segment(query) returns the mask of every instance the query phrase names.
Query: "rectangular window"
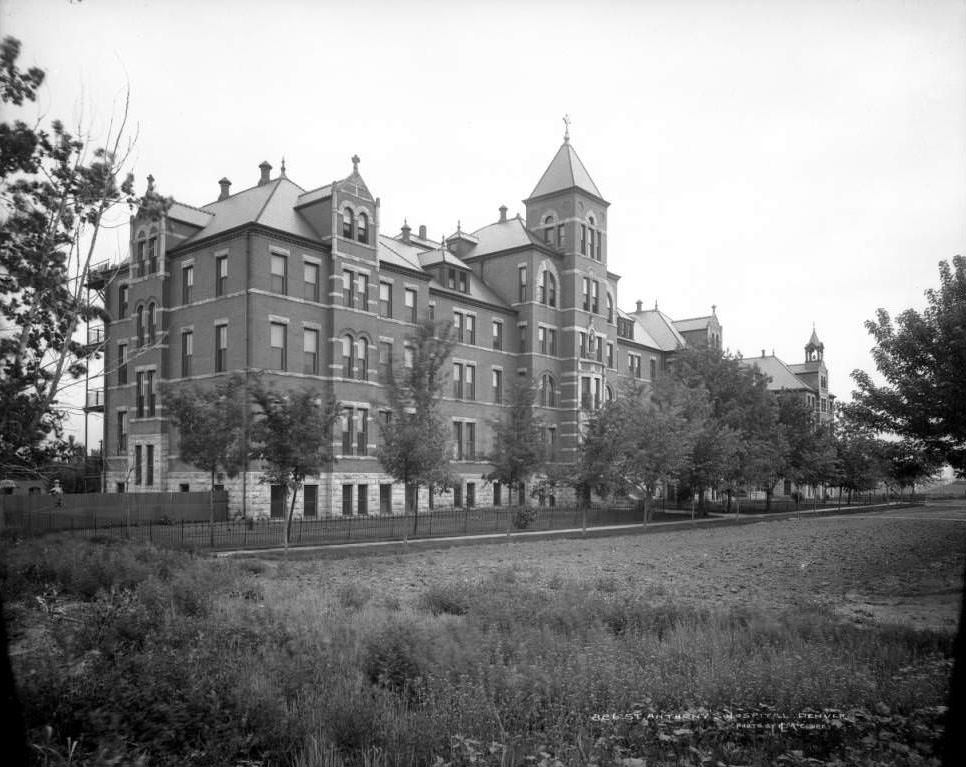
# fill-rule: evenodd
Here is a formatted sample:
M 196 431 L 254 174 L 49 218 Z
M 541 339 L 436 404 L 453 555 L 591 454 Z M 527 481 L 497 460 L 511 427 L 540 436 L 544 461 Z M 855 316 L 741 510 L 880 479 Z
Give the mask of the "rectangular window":
M 547 354 L 548 350 L 547 343 L 547 329 L 541 326 L 538 326 L 538 345 L 541 354 Z
M 384 382 L 388 381 L 392 356 L 392 342 L 381 341 L 379 344 L 379 372 L 380 380 Z
M 613 343 L 607 342 L 607 367 L 613 369 L 614 367 L 614 347 Z
M 379 312 L 380 316 L 388 318 L 392 317 L 392 287 L 391 283 L 381 281 L 379 285 Z
M 144 381 L 144 373 L 139 370 L 136 374 L 136 417 L 141 418 L 145 416 L 145 404 Z
M 127 347 L 127 344 L 118 344 L 118 358 L 117 381 L 118 385 L 123 385 L 128 383 Z
M 463 422 L 454 422 L 453 426 L 454 428 L 454 442 L 455 452 L 454 456 L 455 460 L 463 460 Z
M 454 311 L 454 333 L 456 341 L 462 343 L 464 340 L 464 316 L 462 312 Z
M 590 282 L 589 278 L 585 277 L 582 279 L 583 291 L 583 302 L 582 307 L 584 311 L 589 311 L 591 306 L 591 299 Z
M 353 484 L 343 484 L 342 489 L 342 514 L 344 517 L 348 517 L 352 516 L 353 508 Z
M 118 411 L 116 414 L 116 441 L 117 445 L 116 450 L 116 455 L 124 455 L 126 452 L 127 442 L 126 411 Z
M 148 407 L 147 412 L 149 417 L 156 417 L 156 395 L 154 379 L 155 379 L 155 371 L 151 370 L 147 372 L 146 386 Z
M 581 254 L 586 255 L 586 248 L 587 228 L 585 224 L 581 224 L 580 235 L 580 250 Z
M 465 423 L 465 435 L 466 445 L 464 453 L 466 459 L 472 460 L 475 459 L 476 455 L 475 423 Z
M 503 371 L 498 369 L 492 369 L 493 403 L 502 404 L 503 398 Z
M 597 237 L 596 252 L 596 260 L 601 262 L 602 258 L 602 250 L 603 232 L 599 232 Z
M 449 289 L 454 290 L 456 289 L 456 270 L 452 268 L 448 269 L 447 285 Z
M 454 503 L 454 507 L 459 508 L 463 506 L 462 488 L 461 484 L 457 484 L 453 490 Z
M 118 288 L 118 313 L 116 319 L 122 319 L 127 316 L 129 305 L 129 289 L 128 285 L 124 284 Z
M 494 481 L 492 488 L 493 506 L 497 507 L 501 506 L 502 500 L 501 496 L 502 494 L 502 490 L 501 485 L 499 481 Z
M 416 289 L 406 288 L 404 292 L 404 302 L 406 309 L 405 318 L 408 322 L 417 323 L 417 294 Z
M 553 356 L 556 356 L 557 352 L 557 344 L 556 340 L 557 336 L 557 332 L 556 329 L 548 329 L 548 353 Z
M 154 444 L 149 444 L 146 451 L 145 484 L 147 486 L 153 486 L 154 482 Z
M 656 359 L 652 357 L 649 361 L 649 366 L 650 378 L 652 381 L 657 379 L 657 363 Z
M 495 319 L 492 324 L 492 348 L 495 350 L 503 350 L 503 322 Z
M 368 409 L 358 409 L 356 412 L 356 426 L 357 430 L 356 435 L 357 439 L 356 441 L 357 455 L 362 456 L 367 455 L 368 443 Z
M 579 352 L 580 357 L 587 357 L 587 334 L 582 331 L 579 334 L 579 339 L 580 343 Z
M 596 314 L 599 313 L 599 283 L 595 280 L 592 284 L 592 300 L 591 311 Z
M 430 321 L 435 321 L 436 317 L 436 313 L 435 311 L 436 307 L 435 303 L 431 302 L 428 305 L 428 313 Z
M 590 378 L 585 376 L 581 378 L 581 405 L 582 409 L 588 410 L 592 407 L 591 390 L 591 385 Z
M 594 410 L 600 409 L 601 405 L 601 380 L 598 378 L 594 378 Z
M 194 279 L 193 277 L 194 271 L 193 265 L 188 265 L 182 268 L 182 304 L 189 304 L 192 299 L 192 295 Z
M 364 484 L 360 484 L 357 488 L 357 514 L 360 516 L 368 516 L 368 485 Z
M 216 279 L 215 292 L 216 296 L 222 296 L 226 294 L 228 273 L 228 259 L 227 255 L 223 255 L 216 257 Z
M 318 375 L 319 332 L 317 329 L 305 328 L 303 338 L 303 373 L 310 375 Z
M 471 482 L 468 482 L 466 488 L 466 504 L 468 508 L 473 508 L 475 505 L 475 483 Z
M 603 362 L 603 350 L 604 348 L 602 340 L 598 337 L 594 342 L 596 354 L 596 358 L 598 362 Z
M 528 330 L 526 324 L 521 324 L 519 327 L 519 351 L 524 353 L 527 349 L 527 344 Z
M 463 399 L 463 385 L 464 365 L 461 363 L 454 363 L 453 370 L 453 397 L 456 399 Z
M 391 506 L 392 488 L 391 484 L 385 483 L 379 485 L 379 511 L 380 515 L 387 515 L 391 514 Z
M 466 273 L 461 271 L 458 278 L 459 280 L 459 291 L 462 293 L 468 293 L 468 277 Z
M 342 455 L 353 455 L 353 450 L 354 433 L 353 424 L 353 411 L 351 407 L 343 408 L 341 417 L 342 451 Z
M 154 274 L 158 272 L 158 256 L 157 237 L 151 237 L 148 241 L 149 269 L 149 274 Z
M 224 372 L 227 368 L 228 332 L 228 326 L 223 324 L 215 326 L 215 372 Z
M 358 274 L 356 277 L 356 287 L 358 302 L 358 307 L 363 310 L 368 311 L 368 276 L 364 274 Z
M 306 518 L 314 518 L 318 516 L 318 485 L 310 484 L 303 485 L 303 516 Z
M 475 316 L 468 314 L 465 317 L 465 329 L 466 343 L 473 345 L 476 343 L 475 326 Z
M 596 230 L 590 228 L 589 233 L 589 241 L 590 243 L 589 254 L 591 258 L 594 258 L 595 252 L 595 240 Z
M 343 270 L 343 294 L 344 306 L 351 307 L 354 305 L 354 294 L 353 290 L 355 279 L 355 275 L 353 271 L 349 270 Z
M 182 336 L 181 361 L 181 377 L 188 377 L 192 375 L 193 341 L 193 332 L 189 331 L 185 331 L 180 335 Z
M 519 296 L 518 298 L 519 302 L 523 302 L 527 300 L 527 266 L 520 266 L 518 269 L 518 280 Z
M 282 323 L 276 323 L 270 323 L 270 367 L 277 370 L 286 370 L 287 356 L 287 326 Z
M 556 437 L 557 431 L 555 426 L 550 426 L 548 429 L 548 458 L 551 460 L 556 460 Z
M 475 389 L 476 383 L 476 366 L 467 364 L 465 370 L 465 393 L 466 399 L 472 401 L 476 399 L 476 393 Z
M 565 230 L 564 224 L 558 224 L 557 231 L 557 244 L 559 248 L 563 249 L 566 245 Z
M 305 261 L 303 271 L 303 297 L 308 300 L 317 302 L 319 299 L 319 277 L 320 269 L 318 264 Z
M 406 345 L 404 348 L 404 366 L 407 368 L 412 368 L 414 363 L 414 350 L 412 346 Z
M 135 449 L 134 485 L 142 485 L 142 445 L 136 443 Z

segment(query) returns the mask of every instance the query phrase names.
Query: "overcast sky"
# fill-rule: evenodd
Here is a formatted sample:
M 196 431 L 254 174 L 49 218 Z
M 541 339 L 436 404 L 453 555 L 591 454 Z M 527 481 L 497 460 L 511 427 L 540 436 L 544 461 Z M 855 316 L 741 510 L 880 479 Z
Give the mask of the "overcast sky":
M 195 206 L 215 200 L 222 175 L 239 191 L 257 182 L 259 161 L 285 158 L 289 177 L 308 190 L 349 174 L 354 152 L 372 194 L 381 197 L 381 231 L 395 235 L 406 217 L 413 227 L 426 223 L 432 237 L 496 221 L 501 203 L 518 212 L 562 141 L 564 113 L 572 116 L 571 141 L 610 206 L 609 268 L 620 275 L 619 306 L 631 310 L 637 298 L 677 319 L 706 314 L 716 303 L 726 346 L 747 356 L 773 351 L 787 362 L 801 362 L 813 322 L 825 344 L 831 391 L 848 400 L 852 368 L 871 369 L 870 338 L 862 325 L 881 306 L 893 313 L 924 305 L 923 291 L 938 284 L 937 263 L 966 249 L 966 0 L 878 0 L 595 2 L 548 1 L 420 2 L 269 0 L 0 0 L 0 27 L 23 42 L 22 65 L 39 65 L 49 73 L 40 102 L 30 110 L 102 130 L 130 84 L 132 118 L 139 128 L 133 167 L 141 191 L 150 172 L 160 191 Z M 119 227 L 105 242 L 104 258 L 126 257 L 127 229 Z

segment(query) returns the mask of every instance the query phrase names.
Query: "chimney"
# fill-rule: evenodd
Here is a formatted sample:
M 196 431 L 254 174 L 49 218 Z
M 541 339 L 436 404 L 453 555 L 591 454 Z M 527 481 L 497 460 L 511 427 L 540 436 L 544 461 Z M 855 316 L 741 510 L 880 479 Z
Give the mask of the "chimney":
M 642 311 L 643 302 L 641 300 L 637 300 L 636 303 L 636 313 L 641 313 Z
M 230 180 L 224 177 L 218 182 L 221 189 L 218 199 L 219 201 L 227 198 L 231 195 L 229 190 L 231 184 Z
M 765 358 L 766 354 L 765 351 L 767 350 L 763 349 L 761 351 L 761 357 L 764 358 Z
M 423 240 L 427 240 L 427 230 L 426 225 L 419 225 L 419 238 Z
M 500 215 L 499 222 L 504 224 L 507 220 L 507 216 L 506 216 L 508 208 L 504 205 L 499 206 Z
M 270 179 L 269 175 L 272 167 L 267 161 L 263 161 L 259 166 L 261 173 L 260 179 L 258 183 L 259 186 L 269 183 Z
M 411 227 L 409 227 L 408 223 L 404 218 L 404 223 L 401 229 L 402 237 L 402 241 L 407 244 L 411 242 Z

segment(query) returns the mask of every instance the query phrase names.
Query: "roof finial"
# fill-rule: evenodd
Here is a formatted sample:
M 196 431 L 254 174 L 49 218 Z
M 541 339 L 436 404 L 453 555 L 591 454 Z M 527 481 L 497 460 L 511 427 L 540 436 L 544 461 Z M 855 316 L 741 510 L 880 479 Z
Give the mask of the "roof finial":
M 716 304 L 712 304 L 712 314 L 715 315 L 716 315 Z
M 569 127 L 571 123 L 571 119 L 569 114 L 565 114 L 562 119 L 565 124 L 564 143 L 569 143 L 570 138 L 569 131 Z
M 461 220 L 458 219 L 457 229 L 457 233 L 461 233 Z
M 356 173 L 358 172 L 358 167 L 360 160 L 359 156 L 356 154 L 354 154 L 351 159 L 353 166 L 353 172 Z
M 146 179 L 147 181 L 147 193 L 149 194 L 154 192 L 154 183 L 155 179 L 154 179 L 153 175 L 149 174 Z
M 286 176 L 286 168 L 284 154 L 281 159 L 281 164 L 280 168 L 281 176 L 284 177 Z

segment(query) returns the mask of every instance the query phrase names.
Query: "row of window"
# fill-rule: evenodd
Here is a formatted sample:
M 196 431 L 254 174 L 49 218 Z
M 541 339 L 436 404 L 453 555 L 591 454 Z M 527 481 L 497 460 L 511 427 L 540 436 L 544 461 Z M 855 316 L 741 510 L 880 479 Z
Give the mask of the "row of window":
M 602 249 L 604 232 L 597 228 L 595 219 L 592 215 L 587 217 L 587 223 L 581 223 L 579 244 L 581 254 L 598 261 L 602 261 Z M 566 248 L 566 236 L 564 224 L 557 222 L 553 215 L 546 215 L 542 223 L 543 243 L 562 249 Z
M 135 247 L 135 255 L 140 276 L 158 273 L 158 238 L 155 230 L 153 227 L 150 236 L 143 231 L 139 233 Z
M 379 288 L 379 316 L 387 318 L 394 318 L 394 313 L 392 290 L 392 283 L 380 281 Z M 412 288 L 404 288 L 404 310 L 402 319 L 408 322 L 417 323 L 417 290 Z M 351 280 L 352 271 L 346 270 L 344 274 L 344 280 Z M 367 308 L 367 301 L 365 306 L 359 308 Z
M 347 239 L 354 240 L 364 244 L 369 244 L 369 218 L 366 213 L 361 212 L 356 215 L 350 206 L 345 206 L 342 211 L 342 237 Z

